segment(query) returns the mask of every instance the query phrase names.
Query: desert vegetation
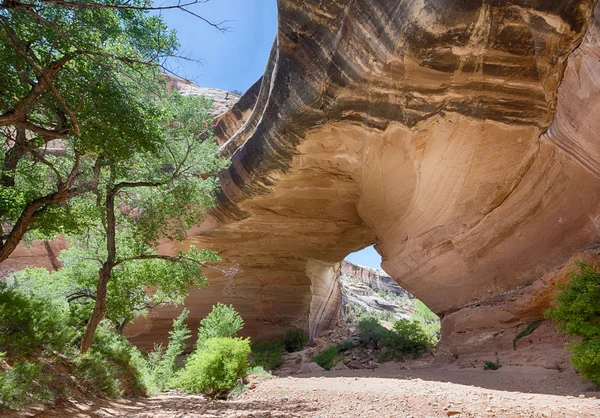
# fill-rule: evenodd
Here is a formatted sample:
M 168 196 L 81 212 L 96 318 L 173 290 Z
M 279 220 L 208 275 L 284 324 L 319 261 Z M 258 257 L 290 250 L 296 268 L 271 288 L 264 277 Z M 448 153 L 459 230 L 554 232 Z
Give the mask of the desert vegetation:
M 555 299 L 556 306 L 546 311 L 546 316 L 557 323 L 557 330 L 580 339 L 568 343 L 566 347 L 571 353 L 571 361 L 573 365 L 580 373 L 582 378 L 591 380 L 600 388 L 600 274 L 591 267 L 581 262 L 577 264 L 578 271 L 572 271 L 568 283 L 559 287 L 560 291 Z

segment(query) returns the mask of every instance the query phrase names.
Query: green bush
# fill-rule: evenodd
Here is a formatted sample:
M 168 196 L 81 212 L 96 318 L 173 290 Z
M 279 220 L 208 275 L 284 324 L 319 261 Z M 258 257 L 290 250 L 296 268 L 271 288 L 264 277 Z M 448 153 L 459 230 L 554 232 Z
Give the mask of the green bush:
M 83 355 L 79 355 L 75 360 L 77 367 L 76 373 L 92 388 L 100 389 L 101 393 L 109 397 L 130 396 L 138 396 L 147 394 L 147 390 L 151 385 L 151 379 L 147 361 L 138 349 L 122 336 L 112 331 L 104 325 L 99 327 L 94 338 L 94 344 L 92 350 Z
M 424 303 L 417 299 L 414 303 L 415 312 L 412 315 L 410 319 L 414 321 L 418 321 L 421 325 L 421 327 L 428 337 L 429 343 L 431 345 L 435 344 L 439 341 L 440 337 L 441 326 L 439 317 L 424 304 Z
M 574 367 L 579 371 L 582 378 L 591 380 L 593 382 L 598 386 L 600 386 L 600 338 L 596 338 L 580 343 L 575 343 L 570 346 L 571 354 L 571 361 Z
M 359 320 L 358 326 L 361 343 L 366 344 L 372 344 L 385 351 L 379 360 L 383 362 L 395 359 L 400 360 L 407 355 L 411 355 L 415 357 L 426 351 L 430 345 L 430 337 L 425 330 L 421 322 L 414 320 L 409 320 L 403 319 L 395 322 L 392 330 L 389 330 L 379 324 L 378 320 L 374 317 L 366 317 Z
M 0 372 L 0 409 L 13 409 L 20 408 L 27 404 L 47 400 L 51 397 L 48 385 L 48 380 L 42 374 L 42 365 L 26 361 L 17 361 L 10 370 Z
M 558 287 L 562 291 L 554 298 L 558 304 L 556 308 L 547 310 L 546 316 L 556 322 L 558 331 L 567 333 L 568 335 L 581 337 L 583 341 L 568 344 L 567 349 L 571 351 L 571 362 L 580 373 L 582 377 L 592 380 L 596 385 L 600 386 L 600 274 L 584 263 L 578 262 L 579 272 L 574 271 L 570 272 L 571 278 L 569 284 Z
M 123 391 L 121 388 L 121 382 L 119 378 L 115 377 L 118 373 L 116 365 L 112 362 L 106 361 L 103 355 L 99 352 L 91 350 L 88 352 L 78 357 L 75 361 L 77 368 L 76 375 L 88 388 L 92 388 L 109 397 L 118 397 L 123 395 Z
M 312 358 L 313 361 L 326 370 L 329 370 L 337 364 L 342 358 L 339 354 L 337 348 L 334 346 L 332 346 L 320 351 L 320 352 Z
M 483 363 L 483 370 L 497 370 L 502 367 L 500 363 L 498 358 L 496 358 L 496 362 L 489 360 L 484 360 Z
M 351 341 L 347 341 L 340 344 L 326 348 L 313 357 L 313 361 L 326 370 L 330 370 L 336 364 L 344 358 L 339 354 L 351 349 L 355 346 Z
M 44 346 L 58 350 L 62 349 L 76 336 L 76 330 L 70 325 L 68 309 L 52 300 L 43 300 L 21 293 L 16 289 L 8 288 L 5 283 L 0 282 L 0 348 L 9 354 L 23 355 L 40 349 Z
M 371 316 L 367 316 L 362 318 L 358 322 L 358 327 L 360 339 L 363 344 L 376 344 L 386 336 L 390 332 L 386 328 L 382 327 L 376 317 Z
M 188 359 L 185 366 L 176 376 L 176 386 L 189 393 L 203 393 L 215 397 L 225 394 L 234 388 L 238 380 L 246 376 L 248 369 L 248 356 L 250 352 L 250 344 L 248 339 L 219 337 L 205 340 L 201 349 L 196 350 Z
M 307 344 L 308 340 L 306 332 L 301 328 L 292 328 L 287 330 L 284 341 L 285 348 L 287 352 L 293 352 L 300 351 Z
M 538 320 L 531 323 L 523 330 L 519 333 L 517 334 L 513 340 L 513 350 L 516 350 L 516 344 L 518 340 L 522 338 L 530 335 L 538 328 L 542 321 Z
M 285 346 L 281 340 L 265 340 L 255 344 L 252 348 L 252 366 L 259 366 L 267 370 L 274 370 L 284 362 L 283 354 L 285 351 Z
M 162 346 L 155 346 L 155 348 L 148 356 L 149 381 L 147 385 L 150 394 L 155 394 L 169 387 L 176 369 L 176 360 L 184 351 L 186 347 L 185 341 L 191 336 L 190 329 L 183 323 L 189 314 L 189 309 L 183 309 L 182 313 L 173 322 L 173 328 L 169 335 L 169 342 L 165 351 Z
M 231 304 L 229 306 L 219 303 L 213 307 L 212 310 L 205 318 L 200 321 L 200 326 L 198 332 L 197 348 L 201 348 L 205 341 L 211 338 L 220 337 L 233 338 L 244 327 L 244 322 L 240 315 L 235 310 Z
M 393 327 L 393 333 L 388 334 L 388 338 L 385 342 L 389 347 L 401 355 L 412 354 L 410 355 L 417 356 L 426 351 L 430 343 L 429 337 L 423 328 L 420 322 L 412 320 L 403 319 L 396 322 Z

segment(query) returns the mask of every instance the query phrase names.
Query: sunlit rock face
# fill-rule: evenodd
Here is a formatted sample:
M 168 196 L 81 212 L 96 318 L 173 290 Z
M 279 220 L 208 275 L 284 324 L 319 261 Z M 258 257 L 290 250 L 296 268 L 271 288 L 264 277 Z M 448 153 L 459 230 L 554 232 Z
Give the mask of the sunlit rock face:
M 501 1 L 397 0 L 323 1 L 279 0 L 279 30 L 263 77 L 215 126 L 223 152 L 233 163 L 223 175 L 219 203 L 204 223 L 190 232 L 185 243 L 164 245 L 163 252 L 194 245 L 219 250 L 226 264 L 240 266 L 230 299 L 245 317 L 248 333 L 260 339 L 278 335 L 293 324 L 317 331 L 332 325 L 339 298 L 331 292 L 331 309 L 323 309 L 323 292 L 328 293 L 328 272 L 349 253 L 375 243 L 387 274 L 440 315 L 457 323 L 466 306 L 503 303 L 498 297 L 532 282 L 566 262 L 578 251 L 600 240 L 600 146 L 596 137 L 600 127 L 600 78 L 598 20 L 593 20 L 594 1 L 554 0 Z M 456 345 L 461 332 L 444 319 L 444 337 Z M 199 290 L 186 300 L 188 306 L 206 302 L 209 295 Z M 509 322 L 515 331 L 528 319 L 517 315 Z M 321 263 L 324 278 L 315 276 L 314 263 Z M 492 336 L 498 323 L 481 325 Z M 154 332 L 151 327 L 135 338 L 142 340 Z M 209 281 L 218 287 L 223 280 L 214 274 Z

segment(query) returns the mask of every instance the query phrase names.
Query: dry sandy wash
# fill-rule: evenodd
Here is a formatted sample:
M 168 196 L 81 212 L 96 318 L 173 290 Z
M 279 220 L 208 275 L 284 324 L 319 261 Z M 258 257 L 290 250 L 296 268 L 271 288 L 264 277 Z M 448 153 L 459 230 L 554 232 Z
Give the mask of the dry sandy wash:
M 201 396 L 170 394 L 134 401 L 104 401 L 91 404 L 67 403 L 46 411 L 29 410 L 15 415 L 0 415 L 20 417 L 120 417 L 142 418 L 243 417 L 512 417 L 600 417 L 600 392 L 594 392 L 572 372 L 528 367 L 504 367 L 497 371 L 484 371 L 480 369 L 459 369 L 448 367 L 428 367 L 409 370 L 398 363 L 386 363 L 376 370 L 361 370 L 280 377 L 264 381 L 235 400 L 223 401 L 211 401 Z

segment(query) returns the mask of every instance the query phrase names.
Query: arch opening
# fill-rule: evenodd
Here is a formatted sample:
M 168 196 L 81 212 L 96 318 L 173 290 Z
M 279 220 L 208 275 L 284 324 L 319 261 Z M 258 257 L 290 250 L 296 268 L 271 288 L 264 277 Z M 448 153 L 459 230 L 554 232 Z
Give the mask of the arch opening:
M 359 321 L 363 317 L 370 316 L 374 317 L 384 326 L 390 326 L 397 321 L 403 319 L 414 320 L 419 322 L 432 341 L 437 342 L 440 336 L 440 318 L 421 301 L 401 286 L 381 268 L 381 257 L 372 245 L 363 249 L 348 255 L 341 263 L 339 278 L 341 294 L 341 312 L 340 319 L 348 323 Z

